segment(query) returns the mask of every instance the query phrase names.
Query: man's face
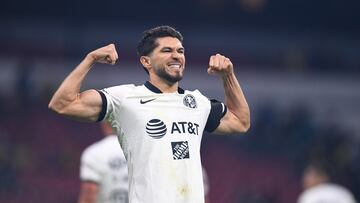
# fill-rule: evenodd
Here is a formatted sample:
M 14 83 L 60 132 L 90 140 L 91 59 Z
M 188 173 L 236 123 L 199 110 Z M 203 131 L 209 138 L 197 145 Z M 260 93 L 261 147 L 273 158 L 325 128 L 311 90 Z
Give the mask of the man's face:
M 169 37 L 163 37 L 157 39 L 158 45 L 149 56 L 151 61 L 152 67 L 156 75 L 167 82 L 171 84 L 175 83 L 181 80 L 183 76 L 183 72 L 185 68 L 185 62 L 184 49 L 181 42 L 177 38 Z
M 320 169 L 317 169 L 311 166 L 310 166 L 305 169 L 302 179 L 303 184 L 303 188 L 306 189 L 316 186 L 320 184 L 328 181 L 328 179 L 327 175 L 323 174 L 325 173 L 318 170 Z

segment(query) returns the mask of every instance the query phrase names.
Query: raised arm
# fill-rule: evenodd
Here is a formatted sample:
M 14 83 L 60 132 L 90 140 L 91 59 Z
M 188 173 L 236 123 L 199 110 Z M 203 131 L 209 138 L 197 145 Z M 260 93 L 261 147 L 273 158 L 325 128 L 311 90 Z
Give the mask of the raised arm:
M 210 57 L 208 73 L 212 75 L 216 75 L 220 76 L 223 82 L 224 89 L 225 95 L 225 103 L 228 109 L 227 113 L 225 115 L 221 120 L 219 125 L 215 131 L 215 133 L 224 134 L 240 133 L 245 132 L 249 129 L 250 125 L 250 111 L 244 95 L 238 81 L 236 77 L 233 69 L 233 65 L 229 58 L 227 58 L 219 54 L 217 54 Z
M 97 120 L 102 106 L 102 102 L 100 94 L 95 90 L 91 89 L 80 93 L 81 85 L 85 77 L 93 65 L 98 62 L 98 63 L 115 64 L 118 57 L 114 44 L 111 44 L 104 47 L 102 47 L 89 53 L 83 60 L 65 79 L 55 93 L 52 98 L 48 106 L 52 110 L 57 113 L 63 115 L 72 119 L 83 121 L 93 122 Z

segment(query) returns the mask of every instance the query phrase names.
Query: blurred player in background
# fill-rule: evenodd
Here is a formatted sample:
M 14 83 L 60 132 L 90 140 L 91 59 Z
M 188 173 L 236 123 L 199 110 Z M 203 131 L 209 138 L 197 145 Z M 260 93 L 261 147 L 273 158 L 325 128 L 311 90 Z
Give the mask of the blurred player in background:
M 125 158 L 119 144 L 117 137 L 113 132 L 111 127 L 107 122 L 103 122 L 100 126 L 105 137 L 99 141 L 91 145 L 84 150 L 81 157 L 80 172 L 81 185 L 78 203 L 128 203 L 128 173 Z
M 320 161 L 318 162 L 313 162 L 308 165 L 305 169 L 303 175 L 303 186 L 304 190 L 302 194 L 298 197 L 298 203 L 356 203 L 355 199 L 349 190 L 342 186 L 337 184 L 331 183 L 331 179 L 329 173 L 330 168 Z
M 246 132 L 250 126 L 250 110 L 236 76 L 232 63 L 229 58 L 219 54 L 211 56 L 206 66 L 209 75 L 216 75 L 222 80 L 225 96 L 225 104 L 215 100 L 210 100 L 197 90 L 185 90 L 179 87 L 179 82 L 183 77 L 185 66 L 185 50 L 183 46 L 183 38 L 180 32 L 169 26 L 160 26 L 145 31 L 137 47 L 137 52 L 140 58 L 140 62 L 149 76 L 149 80 L 142 85 L 126 84 L 98 90 L 91 89 L 80 93 L 81 84 L 88 73 L 95 63 L 115 64 L 118 55 L 114 44 L 102 47 L 89 53 L 84 59 L 66 78 L 55 93 L 49 104 L 49 108 L 62 115 L 78 120 L 92 122 L 107 120 L 116 131 L 127 161 L 129 176 L 129 199 L 131 203 L 204 203 L 204 192 L 200 150 L 202 136 L 204 131 L 220 134 L 238 134 Z

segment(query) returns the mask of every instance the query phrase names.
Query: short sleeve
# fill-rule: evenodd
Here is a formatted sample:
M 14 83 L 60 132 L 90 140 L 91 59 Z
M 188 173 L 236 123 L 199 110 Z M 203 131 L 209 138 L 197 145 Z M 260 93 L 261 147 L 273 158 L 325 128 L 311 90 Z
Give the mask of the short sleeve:
M 101 97 L 102 101 L 102 108 L 100 112 L 99 116 L 97 120 L 98 122 L 108 118 L 112 115 L 110 114 L 117 113 L 113 111 L 115 111 L 120 108 L 121 108 L 121 104 L 123 99 L 127 94 L 127 93 L 132 91 L 134 87 L 134 85 L 119 85 L 121 86 L 117 86 L 101 89 L 102 90 L 97 90 Z
M 80 177 L 81 181 L 90 181 L 98 183 L 101 179 L 101 174 L 99 170 L 96 166 L 96 161 L 94 160 L 93 159 L 94 156 L 90 156 L 88 152 L 86 151 L 85 150 L 81 157 L 80 172 Z
M 225 104 L 216 100 L 212 99 L 213 100 L 210 100 L 211 105 L 211 109 L 208 118 L 205 128 L 205 131 L 208 132 L 213 132 L 219 125 L 222 118 L 226 113 L 227 112 L 227 108 Z

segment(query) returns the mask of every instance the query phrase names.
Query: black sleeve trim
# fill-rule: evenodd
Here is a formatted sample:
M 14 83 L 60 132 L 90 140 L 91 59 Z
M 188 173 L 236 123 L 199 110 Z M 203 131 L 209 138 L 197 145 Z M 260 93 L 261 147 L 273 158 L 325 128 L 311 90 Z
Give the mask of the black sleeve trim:
M 211 108 L 209 116 L 205 127 L 205 131 L 208 132 L 212 132 L 219 126 L 221 118 L 225 115 L 227 111 L 227 107 L 222 103 L 216 100 L 212 100 L 214 99 L 210 100 L 211 104 Z
M 223 108 L 222 111 L 223 109 L 222 117 L 224 117 L 227 112 L 227 106 L 223 103 L 221 103 Z
M 100 113 L 99 114 L 99 118 L 98 116 L 97 122 L 99 122 L 103 120 L 106 114 L 107 110 L 107 100 L 105 95 L 102 91 L 98 91 L 98 90 L 96 91 L 100 94 L 102 101 L 102 108 Z

